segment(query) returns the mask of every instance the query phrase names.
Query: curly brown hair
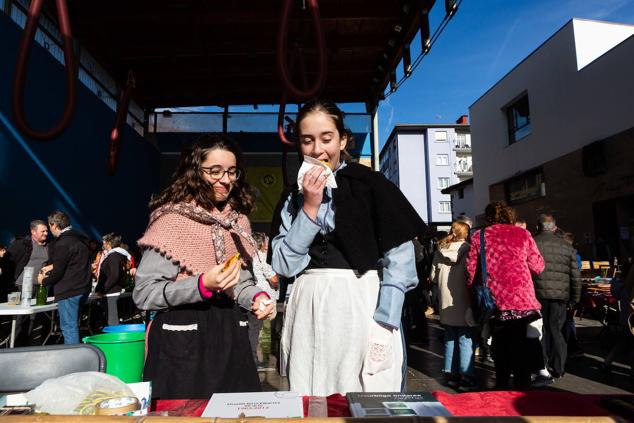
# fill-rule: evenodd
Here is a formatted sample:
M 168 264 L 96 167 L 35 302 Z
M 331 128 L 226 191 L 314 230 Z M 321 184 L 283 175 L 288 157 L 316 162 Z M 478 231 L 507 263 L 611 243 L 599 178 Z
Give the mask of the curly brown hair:
M 210 151 L 220 149 L 233 153 L 236 159 L 236 166 L 243 172 L 237 180 L 226 202 L 237 212 L 247 215 L 254 209 L 255 197 L 253 188 L 245 182 L 245 169 L 241 150 L 237 143 L 220 134 L 209 133 L 200 137 L 188 153 L 183 153 L 179 165 L 173 175 L 171 185 L 150 200 L 149 206 L 150 211 L 168 203 L 193 202 L 209 211 L 216 207 L 216 202 L 212 185 L 203 176 L 200 166 L 206 159 L 207 155 Z
M 506 205 L 506 203 L 502 201 L 495 201 L 487 205 L 485 209 L 485 216 L 487 225 L 500 224 L 514 224 L 516 216 L 514 209 Z

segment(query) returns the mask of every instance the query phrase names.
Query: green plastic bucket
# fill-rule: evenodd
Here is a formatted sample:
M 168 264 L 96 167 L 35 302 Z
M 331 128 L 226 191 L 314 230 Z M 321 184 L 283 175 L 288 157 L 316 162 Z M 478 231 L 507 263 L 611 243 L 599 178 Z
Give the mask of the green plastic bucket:
M 117 377 L 126 383 L 142 382 L 142 375 L 144 364 L 145 332 L 120 332 L 118 333 L 107 333 L 84 337 L 83 342 L 97 347 L 103 352 L 106 358 L 106 373 Z

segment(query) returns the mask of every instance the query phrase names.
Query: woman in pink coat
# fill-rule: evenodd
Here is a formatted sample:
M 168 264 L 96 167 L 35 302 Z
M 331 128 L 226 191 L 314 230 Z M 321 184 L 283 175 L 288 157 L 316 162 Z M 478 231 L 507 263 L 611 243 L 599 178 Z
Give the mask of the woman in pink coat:
M 491 318 L 492 350 L 496 374 L 496 388 L 507 390 L 512 373 L 517 388 L 528 388 L 530 384 L 530 375 L 532 371 L 540 369 L 543 365 L 541 348 L 538 340 L 527 337 L 528 324 L 541 319 L 540 304 L 536 298 L 531 273 L 538 274 L 544 270 L 544 261 L 530 233 L 526 230 L 514 225 L 514 213 L 502 202 L 493 202 L 486 207 L 485 212 L 487 226 L 481 230 L 485 231 L 485 249 L 488 284 L 498 309 Z M 480 254 L 480 229 L 471 236 L 471 245 L 467 262 L 468 279 L 467 284 L 470 288 L 475 277 L 480 278 L 479 258 Z

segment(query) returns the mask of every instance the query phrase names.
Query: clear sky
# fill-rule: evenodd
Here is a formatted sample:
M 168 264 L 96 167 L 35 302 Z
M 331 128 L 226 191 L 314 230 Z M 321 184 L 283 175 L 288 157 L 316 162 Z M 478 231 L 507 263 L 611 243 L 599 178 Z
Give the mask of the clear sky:
M 380 147 L 382 147 L 395 124 L 408 123 L 453 123 L 461 114 L 468 114 L 468 108 L 493 85 L 573 17 L 634 24 L 634 0 L 463 0 L 457 13 L 412 76 L 397 91 L 381 103 L 379 110 Z M 444 15 L 444 0 L 437 0 L 430 16 L 430 25 L 432 33 Z M 413 60 L 420 50 L 420 42 L 417 36 L 412 48 Z

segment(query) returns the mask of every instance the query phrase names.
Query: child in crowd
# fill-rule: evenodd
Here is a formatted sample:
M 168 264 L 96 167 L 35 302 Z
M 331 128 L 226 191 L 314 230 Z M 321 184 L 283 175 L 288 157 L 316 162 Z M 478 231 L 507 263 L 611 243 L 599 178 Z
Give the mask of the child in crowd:
M 253 259 L 253 270 L 257 287 L 262 291 L 267 293 L 271 299 L 277 301 L 279 297 L 279 279 L 278 277 L 267 262 L 268 238 L 266 234 L 259 232 L 254 232 L 253 237 L 257 246 L 257 259 Z M 262 320 L 258 319 L 254 314 L 249 314 L 249 338 L 254 359 L 260 370 L 265 364 L 259 361 L 257 352 L 259 341 L 259 337 L 264 324 Z
M 466 260 L 469 251 L 470 245 L 466 240 L 469 234 L 469 225 L 458 221 L 452 223 L 451 230 L 449 234 L 438 242 L 438 249 L 434 256 L 431 276 L 433 283 L 437 285 L 439 290 L 440 321 L 445 331 L 444 372 L 448 380 L 448 385 L 461 390 L 470 390 L 476 387 L 474 374 L 473 333 L 474 321 L 470 307 L 470 302 L 466 283 L 467 279 Z

